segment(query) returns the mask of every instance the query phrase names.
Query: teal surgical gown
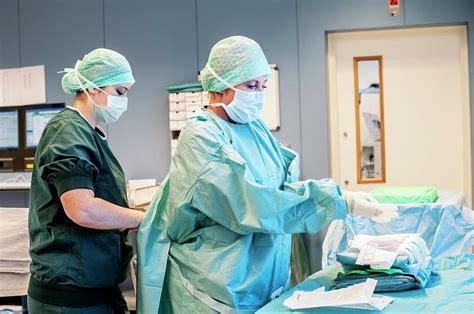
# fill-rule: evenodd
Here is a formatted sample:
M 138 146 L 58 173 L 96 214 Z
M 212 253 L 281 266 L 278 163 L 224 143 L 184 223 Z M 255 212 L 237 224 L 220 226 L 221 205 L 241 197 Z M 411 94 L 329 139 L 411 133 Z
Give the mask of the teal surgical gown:
M 234 124 L 224 121 L 211 111 L 206 110 L 187 124 L 181 133 L 168 175 L 154 199 L 140 227 L 137 239 L 138 261 L 138 313 L 178 313 L 254 311 L 269 302 L 271 298 L 288 286 L 290 271 L 291 233 L 315 233 L 334 219 L 346 218 L 346 206 L 340 189 L 331 179 L 299 181 L 299 163 L 297 154 L 279 143 L 260 119 L 247 124 Z

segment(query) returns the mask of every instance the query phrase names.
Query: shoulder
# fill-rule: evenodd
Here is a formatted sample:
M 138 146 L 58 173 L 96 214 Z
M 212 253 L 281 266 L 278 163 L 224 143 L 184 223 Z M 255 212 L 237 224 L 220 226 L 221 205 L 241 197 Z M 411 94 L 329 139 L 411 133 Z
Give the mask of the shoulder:
M 196 148 L 200 147 L 206 149 L 207 151 L 218 150 L 223 144 L 227 144 L 230 140 L 224 129 L 205 112 L 191 119 L 182 130 L 180 136 L 179 141 L 186 145 L 192 145 Z
M 92 128 L 78 113 L 74 111 L 69 109 L 65 109 L 59 113 L 54 116 L 48 123 L 45 128 L 43 136 L 46 139 L 54 137 L 69 137 L 72 139 L 79 137 L 83 139 L 87 138 L 92 139 L 93 137 L 93 132 Z
M 70 109 L 66 109 L 56 115 L 49 121 L 44 130 L 37 148 L 36 156 L 40 159 L 51 160 L 71 155 L 80 156 L 84 158 L 90 158 L 90 156 L 97 154 L 98 145 L 92 127 L 76 112 Z

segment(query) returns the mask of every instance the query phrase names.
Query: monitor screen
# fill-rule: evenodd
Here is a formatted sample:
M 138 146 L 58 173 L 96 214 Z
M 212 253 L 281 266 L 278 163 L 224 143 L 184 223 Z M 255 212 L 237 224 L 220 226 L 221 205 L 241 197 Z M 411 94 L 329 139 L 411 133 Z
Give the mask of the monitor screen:
M 14 149 L 18 148 L 19 144 L 18 127 L 18 112 L 15 110 L 11 110 L 9 111 L 0 111 L 0 149 Z
M 36 147 L 38 144 L 43 131 L 46 125 L 51 118 L 57 113 L 63 110 L 63 108 L 41 108 L 37 109 L 27 109 L 25 113 L 26 125 L 26 147 Z

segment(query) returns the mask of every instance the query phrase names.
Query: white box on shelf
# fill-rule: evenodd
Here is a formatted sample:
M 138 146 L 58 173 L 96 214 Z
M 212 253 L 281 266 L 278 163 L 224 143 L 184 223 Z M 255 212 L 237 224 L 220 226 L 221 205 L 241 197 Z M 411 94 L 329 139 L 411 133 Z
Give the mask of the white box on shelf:
M 208 93 L 207 91 L 203 91 L 202 94 L 202 106 L 207 106 L 209 103 L 208 97 Z
M 170 93 L 169 96 L 169 101 L 172 102 L 184 102 L 185 100 L 185 94 L 183 93 Z
M 133 188 L 128 188 L 127 191 L 127 195 L 130 207 L 136 207 L 145 205 L 150 203 L 154 196 L 157 192 L 159 188 L 159 185 L 154 185 L 156 186 L 151 186 L 132 189 Z
M 198 101 L 186 101 L 186 107 L 188 108 L 190 106 L 197 106 L 201 105 L 202 101 L 200 100 L 196 100 Z
M 187 112 L 191 112 L 199 110 L 202 106 L 202 104 L 200 101 L 199 103 L 195 103 L 189 104 L 186 105 L 186 110 Z
M 171 142 L 171 147 L 172 149 L 176 149 L 178 142 L 178 140 L 176 139 L 172 139 Z
M 186 111 L 182 111 L 178 112 L 171 112 L 169 113 L 170 119 L 170 121 L 185 121 L 186 119 Z
M 187 102 L 192 101 L 201 101 L 202 94 L 200 93 L 202 92 L 188 92 L 186 93 L 185 94 L 185 98 Z
M 145 187 L 156 186 L 157 182 L 156 183 L 156 179 L 130 179 L 132 180 L 128 180 L 128 187 L 132 189 L 142 188 Z
M 171 102 L 170 105 L 170 112 L 183 111 L 187 110 L 186 109 L 186 103 L 184 102 Z
M 179 122 L 181 121 L 170 121 L 170 130 L 175 131 L 177 131 L 181 129 L 181 124 Z
M 187 115 L 188 121 L 191 117 L 192 118 L 200 114 L 201 111 L 200 110 L 197 110 L 193 111 L 189 111 L 188 110 Z

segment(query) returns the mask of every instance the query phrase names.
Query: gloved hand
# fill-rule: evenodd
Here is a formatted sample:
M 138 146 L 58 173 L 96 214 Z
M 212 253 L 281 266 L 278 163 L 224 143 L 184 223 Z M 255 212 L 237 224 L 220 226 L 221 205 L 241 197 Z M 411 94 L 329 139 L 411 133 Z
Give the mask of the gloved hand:
M 343 191 L 343 197 L 346 203 L 348 210 L 348 214 L 356 216 L 364 216 L 369 217 L 373 220 L 380 223 L 388 223 L 392 219 L 398 217 L 397 206 L 392 204 L 380 204 L 371 194 L 363 192 L 357 192 Z

